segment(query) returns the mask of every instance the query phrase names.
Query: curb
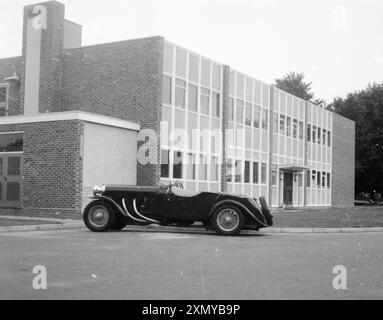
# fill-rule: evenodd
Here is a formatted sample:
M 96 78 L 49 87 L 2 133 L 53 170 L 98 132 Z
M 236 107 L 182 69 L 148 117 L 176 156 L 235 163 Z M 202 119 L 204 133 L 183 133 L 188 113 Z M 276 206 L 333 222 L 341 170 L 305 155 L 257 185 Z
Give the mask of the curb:
M 383 227 L 373 227 L 369 228 L 271 228 L 261 229 L 260 231 L 250 230 L 244 230 L 242 234 L 310 234 L 317 233 L 315 234 L 328 233 L 374 233 L 383 232 Z M 83 223 L 77 222 L 67 222 L 69 223 L 53 224 L 8 226 L 4 227 L 0 227 L 0 233 L 15 232 L 40 231 L 61 230 L 82 229 L 87 230 Z M 123 230 L 134 232 L 143 232 L 174 233 L 185 232 L 203 234 L 215 234 L 215 231 L 208 231 L 200 227 L 172 227 L 150 226 L 144 227 L 128 226 Z

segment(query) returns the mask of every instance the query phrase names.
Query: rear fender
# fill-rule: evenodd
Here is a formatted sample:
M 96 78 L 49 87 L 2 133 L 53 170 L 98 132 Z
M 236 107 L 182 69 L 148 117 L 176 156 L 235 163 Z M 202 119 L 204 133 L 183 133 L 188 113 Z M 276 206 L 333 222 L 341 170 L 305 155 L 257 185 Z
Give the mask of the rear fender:
M 234 200 L 224 200 L 215 204 L 212 208 L 209 213 L 209 221 L 216 210 L 223 206 L 228 205 L 234 206 L 240 209 L 244 215 L 252 221 L 262 226 L 267 227 L 267 225 L 263 222 L 258 219 L 248 208 L 239 202 Z M 259 213 L 263 216 L 262 212 Z

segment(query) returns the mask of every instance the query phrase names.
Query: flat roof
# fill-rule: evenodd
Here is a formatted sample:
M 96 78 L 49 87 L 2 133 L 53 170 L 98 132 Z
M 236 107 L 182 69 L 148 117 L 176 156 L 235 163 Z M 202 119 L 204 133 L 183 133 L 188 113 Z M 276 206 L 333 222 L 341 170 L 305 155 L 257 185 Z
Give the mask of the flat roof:
M 71 111 L 67 112 L 61 112 L 49 113 L 30 115 L 23 115 L 4 117 L 0 118 L 0 125 L 23 124 L 30 123 L 49 122 L 60 121 L 79 120 L 92 123 L 125 129 L 136 131 L 140 131 L 140 125 L 136 123 L 124 120 L 106 116 L 79 111 Z

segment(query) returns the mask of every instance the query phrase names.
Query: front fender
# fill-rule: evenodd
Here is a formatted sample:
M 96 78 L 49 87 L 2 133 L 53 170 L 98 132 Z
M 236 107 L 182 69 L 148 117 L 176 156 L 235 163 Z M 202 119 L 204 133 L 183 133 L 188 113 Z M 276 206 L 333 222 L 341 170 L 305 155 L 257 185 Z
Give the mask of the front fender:
M 128 217 L 126 213 L 117 202 L 116 202 L 112 199 L 108 197 L 100 195 L 96 195 L 98 196 L 94 196 L 91 198 L 95 201 L 92 201 L 92 203 L 96 201 L 102 201 L 107 203 L 114 207 L 114 208 L 120 212 L 123 216 Z
M 258 217 L 247 208 L 246 206 L 239 202 L 234 200 L 228 199 L 216 203 L 211 209 L 209 213 L 209 220 L 217 209 L 225 205 L 230 205 L 238 207 L 250 220 L 264 227 L 268 227 L 268 226 L 262 213 L 260 211 L 259 214 L 260 216 Z

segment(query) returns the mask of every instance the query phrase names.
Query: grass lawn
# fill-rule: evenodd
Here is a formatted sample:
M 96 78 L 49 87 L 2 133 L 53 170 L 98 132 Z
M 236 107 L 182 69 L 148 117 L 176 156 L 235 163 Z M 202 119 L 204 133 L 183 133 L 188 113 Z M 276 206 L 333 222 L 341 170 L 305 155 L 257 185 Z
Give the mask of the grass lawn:
M 364 227 L 383 227 L 383 207 L 354 207 L 356 208 L 344 209 L 335 208 L 323 209 L 314 209 L 291 211 L 287 210 L 280 212 L 276 212 L 272 213 L 274 217 L 274 227 L 280 228 L 287 227 L 314 228 L 341 228 Z
M 18 220 L 2 219 L 0 217 L 0 227 L 8 226 L 12 226 L 29 225 L 35 225 L 52 224 L 56 224 L 55 222 L 37 221 Z

